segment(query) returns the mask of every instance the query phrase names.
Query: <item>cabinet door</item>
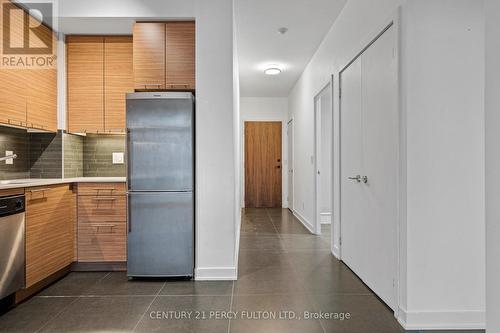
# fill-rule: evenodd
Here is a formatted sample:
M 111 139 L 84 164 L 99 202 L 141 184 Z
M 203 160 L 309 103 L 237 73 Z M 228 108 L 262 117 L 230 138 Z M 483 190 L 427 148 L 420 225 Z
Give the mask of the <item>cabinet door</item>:
M 27 77 L 28 97 L 27 104 L 27 119 L 28 127 L 53 131 L 57 131 L 57 64 L 55 63 L 49 68 L 27 70 Z M 44 32 L 38 36 L 40 40 L 34 41 L 41 44 L 51 42 L 54 56 L 56 54 L 57 46 L 57 40 L 55 35 L 49 28 L 42 26 L 41 32 Z M 30 17 L 30 20 L 35 20 L 34 18 Z
M 165 89 L 165 23 L 136 23 L 134 26 L 133 50 L 134 85 L 136 90 L 144 90 Z
M 104 131 L 104 65 L 104 37 L 78 36 L 67 36 L 67 81 L 68 99 L 67 103 L 68 111 L 68 131 L 72 133 L 95 133 Z
M 76 214 L 75 196 L 72 191 L 70 185 L 53 186 L 26 189 L 26 287 L 31 286 L 71 264 L 74 257 L 74 233 Z
M 27 122 L 29 127 L 57 132 L 57 64 L 55 60 L 51 67 L 27 70 L 27 85 L 28 89 L 27 112 Z M 50 28 L 42 25 L 37 39 L 33 40 L 33 47 L 45 47 L 48 43 L 52 43 L 52 55 L 57 55 L 57 38 Z M 39 24 L 37 20 L 30 16 L 29 20 L 35 20 L 35 23 L 30 23 L 30 26 Z
M 0 122 L 12 125 L 26 127 L 27 92 L 25 84 L 26 70 L 5 69 L 1 68 L 0 71 Z
M 166 89 L 173 90 L 195 90 L 195 22 L 173 22 L 166 24 Z
M 105 131 L 110 132 L 123 132 L 125 128 L 126 93 L 134 92 L 133 69 L 133 46 L 132 37 L 126 36 L 105 37 L 104 48 L 105 59 L 104 62 L 104 85 L 105 96 L 104 94 L 105 106 L 104 110 L 105 118 Z
M 26 126 L 26 100 L 27 96 L 26 81 L 26 74 L 27 70 L 17 69 L 11 69 L 0 67 L 0 122 L 17 126 Z M 23 16 L 18 10 L 16 14 L 10 16 L 11 22 L 11 41 L 17 41 L 22 40 L 23 31 L 24 27 L 23 22 Z M 1 0 L 0 5 L 5 6 L 12 6 L 13 9 L 19 9 L 15 4 L 10 4 L 5 0 Z M 2 45 L 7 45 L 8 40 L 6 35 L 2 33 Z

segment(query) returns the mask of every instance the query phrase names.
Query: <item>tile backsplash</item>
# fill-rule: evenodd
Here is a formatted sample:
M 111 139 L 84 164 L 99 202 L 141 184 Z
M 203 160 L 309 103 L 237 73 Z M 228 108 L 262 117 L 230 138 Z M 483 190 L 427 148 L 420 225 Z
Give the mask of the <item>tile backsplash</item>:
M 126 177 L 126 164 L 113 164 L 112 155 L 113 152 L 118 152 L 125 153 L 126 143 L 126 137 L 123 135 L 95 135 L 89 134 L 84 138 L 83 145 L 83 175 L 86 177 Z
M 26 131 L 7 127 L 2 127 L 0 130 L 0 156 L 3 157 L 6 151 L 13 151 L 18 157 L 14 159 L 12 165 L 6 164 L 6 161 L 0 162 L 0 180 L 17 179 L 30 178 L 29 136 Z
M 83 149 L 84 137 L 65 133 L 63 134 L 64 168 L 64 177 L 67 178 L 84 177 Z
M 94 135 L 90 134 L 84 137 L 60 132 L 56 134 L 50 133 L 28 133 L 24 130 L 6 127 L 0 127 L 0 156 L 5 156 L 5 151 L 9 150 L 18 155 L 13 164 L 9 165 L 4 162 L 0 162 L 0 180 L 32 178 L 48 178 L 99 177 L 124 177 L 126 173 L 126 164 L 113 164 L 112 156 L 113 152 L 125 152 L 126 140 L 125 135 Z
M 30 178 L 62 178 L 62 133 L 58 132 L 57 134 L 53 133 L 29 133 L 29 156 Z

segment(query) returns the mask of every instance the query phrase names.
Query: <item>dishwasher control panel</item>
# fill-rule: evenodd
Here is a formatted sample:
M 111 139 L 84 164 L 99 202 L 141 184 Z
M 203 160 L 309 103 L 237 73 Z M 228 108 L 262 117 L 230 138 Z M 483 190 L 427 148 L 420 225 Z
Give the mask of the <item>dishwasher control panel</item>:
M 25 211 L 25 199 L 24 195 L 18 195 L 16 196 L 0 197 L 0 217 L 7 216 L 14 214 L 21 213 Z

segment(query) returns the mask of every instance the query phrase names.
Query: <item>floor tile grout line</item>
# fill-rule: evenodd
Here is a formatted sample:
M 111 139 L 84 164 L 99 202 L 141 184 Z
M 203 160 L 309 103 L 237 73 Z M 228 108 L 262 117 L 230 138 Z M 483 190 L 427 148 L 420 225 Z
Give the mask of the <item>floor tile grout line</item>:
M 56 314 L 52 317 L 44 324 L 37 330 L 34 332 L 36 333 L 40 332 L 46 327 L 53 321 L 58 318 L 61 314 L 68 310 L 73 304 L 79 300 L 79 297 L 75 297 L 75 299 L 68 305 L 62 309 Z
M 144 312 L 135 325 L 132 331 L 132 332 L 136 332 L 136 330 L 141 322 L 145 316 L 147 312 L 148 312 L 152 305 L 158 297 L 166 285 L 167 281 L 165 281 L 162 286 L 158 291 Z
M 160 297 L 158 298 L 165 297 L 194 297 L 192 296 L 201 297 L 228 297 L 232 295 L 228 294 L 217 294 L 165 294 L 161 295 L 155 294 L 116 294 L 90 295 L 56 296 L 34 296 L 34 298 L 47 299 L 54 298 L 105 298 L 126 297 L 134 297 L 138 298 L 143 297 Z
M 231 296 L 230 307 L 229 312 L 232 312 L 233 307 L 234 293 L 234 286 L 235 282 L 233 280 L 232 283 L 232 289 Z M 230 333 L 231 327 L 231 316 L 229 319 L 228 325 L 228 329 L 227 333 Z
M 314 297 L 311 296 L 314 294 L 305 293 L 306 298 L 309 300 L 313 309 L 319 308 L 317 303 L 314 298 Z M 271 222 L 278 233 L 278 236 L 281 242 L 283 242 L 283 239 L 278 231 L 270 214 L 266 208 L 266 213 L 267 213 Z M 293 264 L 291 266 L 295 276 L 299 275 L 298 271 Z M 317 320 L 323 332 L 323 333 L 327 333 L 323 325 L 319 319 Z M 291 252 L 287 251 L 286 247 L 285 249 L 284 247 L 285 253 L 286 253 L 291 256 Z M 314 256 L 314 253 L 311 253 L 311 256 Z

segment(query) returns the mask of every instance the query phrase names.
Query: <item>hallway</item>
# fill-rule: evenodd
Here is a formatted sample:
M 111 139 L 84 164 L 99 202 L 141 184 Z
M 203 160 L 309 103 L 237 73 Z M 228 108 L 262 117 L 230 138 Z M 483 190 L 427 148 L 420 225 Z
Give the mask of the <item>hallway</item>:
M 350 313 L 350 319 L 346 320 L 331 319 L 311 320 L 284 320 L 246 321 L 240 320 L 231 322 L 231 332 L 359 332 L 384 333 L 403 332 L 392 313 L 345 265 L 334 258 L 330 251 L 330 225 L 324 225 L 322 236 L 311 235 L 287 209 L 246 209 L 243 216 L 239 260 L 239 277 L 234 286 L 233 301 L 233 311 L 283 311 L 291 311 L 302 316 L 305 311 L 317 313 Z

